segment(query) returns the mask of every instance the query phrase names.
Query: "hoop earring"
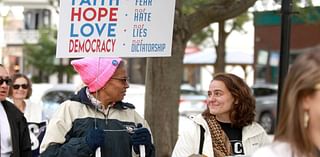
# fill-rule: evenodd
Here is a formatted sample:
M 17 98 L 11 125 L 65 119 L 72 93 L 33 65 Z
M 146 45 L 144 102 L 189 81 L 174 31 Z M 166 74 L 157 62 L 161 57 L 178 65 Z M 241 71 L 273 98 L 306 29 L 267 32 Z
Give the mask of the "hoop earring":
M 305 111 L 304 114 L 304 128 L 307 128 L 308 126 L 309 120 L 309 116 L 308 112 Z

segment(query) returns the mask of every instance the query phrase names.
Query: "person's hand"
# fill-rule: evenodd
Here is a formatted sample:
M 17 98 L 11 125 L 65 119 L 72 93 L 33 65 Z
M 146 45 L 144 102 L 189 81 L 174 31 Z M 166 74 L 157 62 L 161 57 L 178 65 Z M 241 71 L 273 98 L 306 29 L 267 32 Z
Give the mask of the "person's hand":
M 103 130 L 101 129 L 90 129 L 86 137 L 86 141 L 90 148 L 94 151 L 99 147 L 104 145 L 105 134 Z
M 148 129 L 146 128 L 142 128 L 142 125 L 140 124 L 137 129 L 136 129 L 131 137 L 131 141 L 133 146 L 133 148 L 136 154 L 140 154 L 139 146 L 144 144 L 146 151 L 147 154 L 149 151 L 150 146 L 152 146 L 151 137 L 151 135 Z

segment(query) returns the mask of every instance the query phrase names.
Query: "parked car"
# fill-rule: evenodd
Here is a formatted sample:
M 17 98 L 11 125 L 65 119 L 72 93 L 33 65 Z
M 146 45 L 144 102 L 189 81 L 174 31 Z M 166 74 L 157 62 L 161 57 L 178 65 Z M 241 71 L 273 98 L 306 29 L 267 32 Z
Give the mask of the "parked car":
M 53 114 L 62 102 L 68 99 L 80 88 L 78 85 L 70 84 L 33 84 L 33 93 L 30 99 L 31 99 L 32 103 L 37 104 L 42 111 L 42 120 L 49 120 Z M 181 95 L 179 105 L 179 110 L 180 114 L 185 116 L 198 114 L 206 109 L 206 102 L 205 104 L 206 97 L 205 95 L 197 91 L 191 86 L 185 85 L 181 85 Z M 130 88 L 127 89 L 126 95 L 123 101 L 128 102 L 134 104 L 138 113 L 142 116 L 144 115 L 144 106 L 145 86 L 137 84 L 130 84 Z
M 33 91 L 32 95 L 30 99 L 33 105 L 38 105 L 42 112 L 40 113 L 42 116 L 42 120 L 44 121 L 49 120 L 62 102 L 68 99 L 74 94 L 78 87 L 76 85 L 72 84 L 48 84 L 44 83 L 46 84 L 34 84 L 32 85 Z
M 191 115 L 195 115 L 201 113 L 207 108 L 206 101 L 207 96 L 202 93 L 201 92 L 196 90 L 195 88 L 188 84 L 183 84 L 180 86 L 181 92 L 179 106 L 179 111 L 180 115 L 188 116 Z
M 33 84 L 33 93 L 30 99 L 33 103 L 39 105 L 37 106 L 41 107 L 42 113 L 42 118 L 45 122 L 45 120 L 50 120 L 52 116 L 57 109 L 61 103 L 69 99 L 76 91 L 80 89 L 80 87 L 76 85 L 72 84 Z M 143 85 L 134 84 L 130 84 L 130 88 L 127 89 L 127 92 L 125 97 L 124 100 L 125 101 L 129 102 L 135 105 L 137 112 L 143 116 L 144 108 L 144 102 L 145 86 Z
M 135 106 L 135 110 L 142 116 L 144 117 L 144 113 L 145 95 L 145 86 L 140 84 L 130 84 L 130 87 L 127 89 L 126 94 L 123 100 L 124 102 L 128 102 L 133 104 Z
M 206 100 L 206 96 L 202 94 L 194 88 L 192 86 L 186 85 L 181 85 L 181 93 L 179 105 L 179 111 L 180 115 L 185 116 L 193 115 L 198 114 L 205 110 L 206 109 L 206 105 L 205 100 Z M 127 89 L 126 96 L 125 96 L 123 101 L 125 102 L 129 102 L 135 105 L 136 109 L 136 110 L 140 115 L 144 116 L 144 107 L 145 101 L 144 103 L 145 90 L 145 86 L 143 85 L 134 84 L 130 84 L 130 88 Z
M 252 87 L 253 93 L 255 97 L 256 103 L 256 121 L 261 124 L 261 126 L 265 129 L 267 133 L 272 134 L 274 131 L 276 122 L 277 110 L 277 106 L 278 86 L 275 84 L 257 84 Z

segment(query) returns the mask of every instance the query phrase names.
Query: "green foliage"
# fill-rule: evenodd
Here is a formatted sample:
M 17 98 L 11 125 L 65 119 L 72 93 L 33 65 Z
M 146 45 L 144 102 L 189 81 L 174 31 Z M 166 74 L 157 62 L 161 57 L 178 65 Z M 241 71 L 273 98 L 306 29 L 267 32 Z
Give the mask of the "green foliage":
M 190 14 L 196 11 L 200 6 L 205 5 L 207 4 L 209 0 L 184 0 L 182 8 L 182 12 L 185 14 Z
M 55 39 L 52 38 L 54 33 L 56 33 L 56 31 L 46 29 L 42 29 L 41 28 L 40 33 L 39 43 L 35 45 L 26 43 L 24 45 L 24 52 L 26 53 L 25 57 L 27 66 L 31 66 L 35 68 L 48 74 L 52 73 L 55 71 L 54 62 L 56 48 L 56 44 Z
M 242 27 L 244 23 L 250 20 L 249 14 L 248 13 L 244 13 L 242 14 L 237 17 L 233 19 L 233 29 L 237 31 L 243 31 L 243 27 Z
M 213 38 L 213 35 L 214 31 L 211 26 L 209 26 L 205 28 L 201 31 L 200 32 L 193 35 L 190 40 L 193 41 L 191 42 L 197 45 L 199 45 L 203 43 L 203 41 L 209 38 Z
M 306 23 L 312 24 L 313 23 L 318 23 L 320 20 L 320 8 L 318 7 L 314 7 L 311 2 L 311 4 L 309 4 L 309 7 L 303 8 L 300 7 L 296 5 L 294 5 L 293 10 L 293 15 L 297 17 L 299 21 L 303 21 L 301 22 Z
M 244 23 L 250 20 L 249 14 L 247 13 L 243 13 L 235 18 L 228 20 L 228 23 L 227 23 L 231 29 L 230 28 L 229 32 L 236 31 L 244 31 L 242 26 L 243 26 Z M 209 26 L 205 28 L 201 31 L 193 35 L 191 39 L 190 39 L 192 43 L 196 44 L 197 45 L 203 44 L 203 43 L 206 39 L 210 39 L 214 40 L 213 37 L 214 31 L 210 25 Z M 218 42 L 212 41 L 214 42 L 213 44 Z
M 73 75 L 75 73 L 70 65 L 62 66 L 64 65 L 59 65 L 55 63 L 56 43 L 57 32 L 56 30 L 45 28 L 47 29 L 42 29 L 38 32 L 40 32 L 40 36 L 38 44 L 31 44 L 25 43 L 24 46 L 24 50 L 26 62 L 26 66 L 31 67 L 38 70 L 43 76 L 39 76 L 35 75 L 33 77 L 33 81 L 36 82 L 41 82 L 45 81 L 42 77 L 47 77 L 54 73 L 59 72 L 65 73 L 69 76 Z

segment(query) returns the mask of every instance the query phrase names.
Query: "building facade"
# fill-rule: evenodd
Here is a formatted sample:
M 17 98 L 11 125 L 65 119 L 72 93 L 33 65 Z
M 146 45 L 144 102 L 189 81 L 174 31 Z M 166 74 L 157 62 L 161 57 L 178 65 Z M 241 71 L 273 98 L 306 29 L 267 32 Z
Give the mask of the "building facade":
M 278 81 L 280 50 L 281 43 L 280 39 L 281 31 L 281 11 L 268 11 L 264 12 L 254 12 L 254 24 L 255 28 L 254 43 L 255 73 L 256 82 L 277 83 Z M 302 53 L 309 51 L 315 51 L 320 49 L 320 7 L 316 7 L 314 8 L 305 8 L 301 10 L 298 14 L 292 14 L 291 18 L 292 24 L 291 23 L 290 46 L 290 63 L 294 60 L 296 56 Z
M 25 67 L 23 45 L 26 43 L 30 44 L 34 44 L 38 43 L 39 37 L 39 29 L 49 27 L 56 27 L 58 15 L 54 6 L 53 1 L 47 0 L 2 0 L 0 6 L 1 10 L 0 19 L 0 36 L 0 50 L 0 55 L 1 63 L 5 65 L 9 70 L 11 74 L 16 72 L 25 73 L 31 73 L 33 69 L 28 69 Z

